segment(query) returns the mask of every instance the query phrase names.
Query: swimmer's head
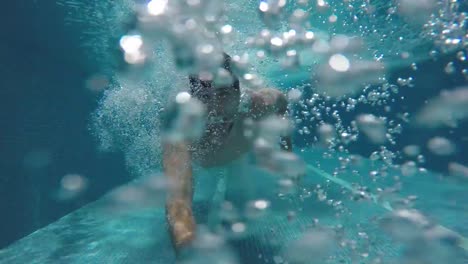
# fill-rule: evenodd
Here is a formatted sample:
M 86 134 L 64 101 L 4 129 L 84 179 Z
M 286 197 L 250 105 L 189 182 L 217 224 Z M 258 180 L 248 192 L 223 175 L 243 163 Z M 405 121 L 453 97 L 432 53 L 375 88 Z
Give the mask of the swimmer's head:
M 213 78 L 205 78 L 199 74 L 189 76 L 190 82 L 190 91 L 192 95 L 206 105 L 208 113 L 226 118 L 231 118 L 237 113 L 240 97 L 240 86 L 238 78 L 232 73 L 231 57 L 223 52 L 224 58 L 221 68 L 231 75 L 231 81 L 223 84 L 216 84 Z

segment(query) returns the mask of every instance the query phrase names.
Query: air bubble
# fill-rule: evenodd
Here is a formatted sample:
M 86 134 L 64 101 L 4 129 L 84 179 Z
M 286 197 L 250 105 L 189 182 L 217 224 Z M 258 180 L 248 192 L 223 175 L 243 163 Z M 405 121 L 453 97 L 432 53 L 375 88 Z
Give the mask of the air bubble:
M 445 67 L 444 69 L 447 74 L 453 74 L 457 71 L 456 70 L 455 66 L 453 62 L 449 62 Z
M 158 16 L 164 14 L 167 9 L 168 1 L 169 0 L 151 0 L 147 5 L 148 13 L 154 16 Z
M 270 27 L 274 27 L 278 25 L 280 22 L 282 12 L 285 6 L 286 6 L 287 0 L 261 0 L 258 9 L 260 11 L 260 15 L 262 19 L 265 24 L 266 25 Z
M 451 91 L 445 91 L 441 93 L 441 95 L 429 101 L 429 103 L 418 113 L 416 121 L 421 125 L 427 127 L 455 126 L 460 121 L 468 117 L 468 90 L 465 86 Z
M 288 93 L 288 101 L 291 102 L 297 102 L 301 99 L 302 95 L 302 92 L 298 89 L 291 89 Z
M 247 203 L 246 208 L 245 216 L 249 218 L 250 219 L 255 219 L 266 216 L 271 205 L 271 203 L 267 200 L 260 199 L 260 200 L 251 201 Z
M 454 153 L 456 149 L 455 145 L 450 141 L 448 139 L 441 137 L 435 137 L 431 139 L 430 139 L 427 144 L 428 149 L 433 153 L 440 156 L 446 156 L 454 154 Z
M 57 198 L 60 200 L 67 200 L 74 199 L 83 194 L 86 190 L 88 186 L 88 180 L 84 177 L 82 175 L 76 174 L 66 174 L 61 180 L 60 184 L 60 188 L 57 193 Z
M 413 161 L 407 161 L 409 162 L 405 162 L 401 167 L 401 171 L 403 176 L 411 176 L 415 175 L 418 171 L 418 169 L 417 164 Z
M 329 230 L 322 230 L 317 228 L 307 231 L 302 237 L 295 241 L 292 241 L 286 248 L 284 254 L 286 259 L 288 263 L 307 264 L 315 264 L 324 263 L 325 260 L 332 252 L 333 247 L 336 246 L 336 240 L 334 234 Z
M 306 165 L 304 161 L 300 157 L 295 154 L 291 152 L 285 151 L 278 151 L 273 153 L 271 157 L 271 166 L 272 170 L 283 176 L 290 178 L 295 180 L 306 174 Z
M 351 61 L 343 55 L 339 54 L 335 54 L 329 58 L 329 64 L 319 66 L 316 75 L 318 79 L 318 84 L 317 89 L 325 95 L 335 98 L 340 98 L 346 95 L 352 95 L 364 89 L 367 84 L 377 84 L 384 81 L 384 68 L 382 64 L 378 62 L 368 61 Z
M 324 123 L 325 124 L 321 124 L 318 128 L 318 132 L 320 140 L 320 141 L 323 145 L 327 145 L 331 143 L 335 136 L 335 129 L 332 125 Z
M 409 157 L 417 157 L 420 153 L 420 147 L 416 145 L 411 145 L 404 147 L 403 152 Z
M 451 175 L 460 179 L 468 181 L 468 167 L 459 163 L 453 162 L 451 162 L 448 168 Z
M 372 142 L 376 144 L 380 144 L 385 143 L 386 139 L 387 141 L 386 134 L 386 128 L 385 121 L 373 115 L 369 114 L 364 114 L 366 115 L 359 115 L 356 120 L 359 128 Z
M 186 140 L 195 140 L 201 137 L 205 129 L 205 108 L 203 104 L 186 92 L 177 93 L 175 100 L 175 104 L 166 110 L 166 116 L 164 122 L 164 140 L 171 142 L 180 142 Z
M 127 63 L 132 64 L 140 64 L 146 61 L 146 56 L 143 50 L 143 40 L 141 36 L 139 35 L 124 35 L 120 40 L 120 47 L 123 49 L 124 53 L 124 58 Z
M 397 6 L 399 13 L 411 22 L 419 24 L 423 24 L 429 20 L 431 14 L 436 10 L 437 4 L 437 0 L 397 0 Z

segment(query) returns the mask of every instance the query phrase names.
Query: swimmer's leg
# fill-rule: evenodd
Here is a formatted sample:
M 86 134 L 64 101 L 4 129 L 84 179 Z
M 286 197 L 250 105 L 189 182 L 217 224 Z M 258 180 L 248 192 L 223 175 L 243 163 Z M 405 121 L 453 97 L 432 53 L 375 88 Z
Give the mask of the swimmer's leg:
M 258 120 L 267 117 L 267 116 L 275 114 L 281 117 L 285 117 L 287 111 L 287 107 L 288 103 L 286 96 L 277 89 L 268 88 L 264 88 L 251 94 L 251 107 L 249 111 L 250 116 L 255 120 Z M 281 147 L 283 150 L 292 151 L 292 142 L 290 136 L 281 136 Z

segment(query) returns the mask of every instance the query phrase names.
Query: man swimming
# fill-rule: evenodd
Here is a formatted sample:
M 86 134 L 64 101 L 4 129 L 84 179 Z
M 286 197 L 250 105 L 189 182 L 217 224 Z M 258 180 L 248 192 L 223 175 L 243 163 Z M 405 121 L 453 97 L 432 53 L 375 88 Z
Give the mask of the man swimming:
M 252 144 L 251 140 L 244 135 L 244 121 L 248 118 L 259 120 L 271 115 L 285 116 L 287 108 L 287 98 L 277 89 L 265 88 L 251 93 L 246 112 L 238 111 L 240 103 L 240 86 L 238 78 L 232 73 L 231 58 L 225 53 L 222 68 L 232 75 L 233 81 L 231 85 L 218 86 L 212 81 L 201 80 L 199 76 L 190 76 L 190 92 L 193 97 L 198 99 L 205 105 L 207 112 L 207 123 L 204 134 L 200 139 L 195 142 L 184 141 L 175 143 L 169 142 L 164 143 L 163 150 L 163 165 L 165 173 L 172 183 L 166 204 L 166 216 L 169 224 L 172 240 L 176 250 L 180 249 L 189 244 L 195 236 L 196 223 L 192 211 L 193 182 L 192 177 L 192 159 L 204 167 L 222 166 L 238 158 L 250 150 Z M 283 137 L 281 147 L 285 150 L 292 150 L 290 137 Z

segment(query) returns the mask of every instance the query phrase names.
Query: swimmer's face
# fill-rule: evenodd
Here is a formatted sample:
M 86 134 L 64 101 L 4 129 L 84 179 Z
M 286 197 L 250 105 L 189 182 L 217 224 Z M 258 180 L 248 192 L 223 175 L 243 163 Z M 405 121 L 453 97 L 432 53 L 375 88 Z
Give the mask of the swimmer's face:
M 219 84 L 219 88 L 212 79 L 206 80 L 198 75 L 194 75 L 190 76 L 190 82 L 192 94 L 198 99 L 202 101 L 207 108 L 209 114 L 227 119 L 232 119 L 237 114 L 240 101 L 240 91 L 239 80 L 233 74 L 231 70 L 231 59 L 228 55 L 224 53 L 224 60 L 222 68 L 233 77 L 232 83 Z

